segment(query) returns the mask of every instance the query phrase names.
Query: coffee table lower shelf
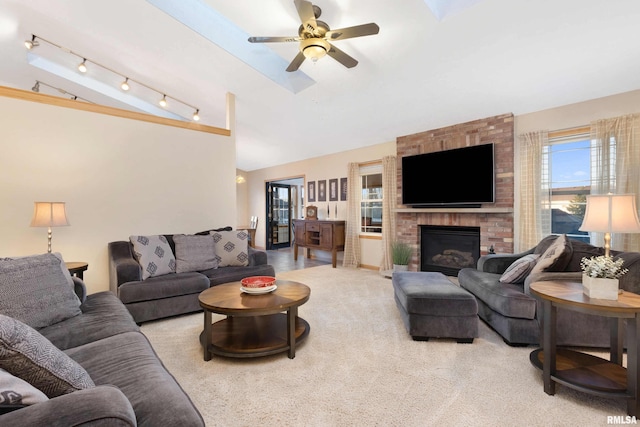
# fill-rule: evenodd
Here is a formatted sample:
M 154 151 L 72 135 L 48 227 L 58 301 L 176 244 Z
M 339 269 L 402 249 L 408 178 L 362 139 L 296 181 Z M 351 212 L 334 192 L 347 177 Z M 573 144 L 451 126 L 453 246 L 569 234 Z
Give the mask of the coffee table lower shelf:
M 241 358 L 261 357 L 288 351 L 289 347 L 287 340 L 287 315 L 283 313 L 269 315 L 242 317 L 229 317 L 212 324 L 210 352 L 219 356 Z M 295 328 L 295 346 L 301 343 L 308 336 L 310 328 L 309 323 L 300 317 L 296 317 Z M 200 342 L 204 347 L 204 330 L 200 335 Z
M 629 398 L 630 394 L 627 389 L 627 372 L 626 368 L 596 356 L 559 347 L 556 351 L 556 373 L 551 375 L 551 380 L 577 390 L 601 397 L 612 398 Z M 530 355 L 530 360 L 533 365 L 543 371 L 544 355 L 543 349 L 536 349 Z

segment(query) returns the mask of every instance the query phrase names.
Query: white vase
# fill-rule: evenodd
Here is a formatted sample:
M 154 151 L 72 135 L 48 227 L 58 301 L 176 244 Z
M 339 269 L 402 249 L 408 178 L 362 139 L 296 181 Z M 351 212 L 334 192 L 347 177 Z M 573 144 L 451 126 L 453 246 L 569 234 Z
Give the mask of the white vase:
M 582 275 L 583 293 L 591 298 L 594 298 L 610 300 L 617 300 L 619 292 L 619 279 L 599 278 L 594 278 L 584 274 Z
M 403 265 L 393 264 L 393 270 L 396 271 L 408 271 L 408 265 Z

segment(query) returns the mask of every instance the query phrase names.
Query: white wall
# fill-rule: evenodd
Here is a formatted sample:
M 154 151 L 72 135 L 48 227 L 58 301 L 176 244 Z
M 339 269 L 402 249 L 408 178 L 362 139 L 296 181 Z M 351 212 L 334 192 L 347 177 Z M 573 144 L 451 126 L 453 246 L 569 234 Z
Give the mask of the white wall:
M 305 177 L 305 190 L 307 181 L 316 181 L 316 194 L 317 192 L 317 180 L 327 180 L 327 193 L 330 179 L 347 177 L 347 166 L 349 162 L 364 162 L 382 159 L 385 155 L 396 155 L 396 143 L 394 141 L 330 155 L 318 157 L 268 168 L 247 172 L 248 194 L 248 210 L 252 215 L 259 215 L 259 228 L 256 234 L 256 245 L 263 248 L 266 246 L 264 224 L 266 224 L 265 217 L 265 182 L 297 177 Z M 376 267 L 381 263 L 381 240 L 368 239 L 360 239 L 363 250 L 362 265 Z M 346 202 L 320 202 L 310 203 L 306 201 L 307 196 L 305 191 L 305 205 L 312 204 L 318 207 L 320 220 L 327 217 L 327 204 L 330 208 L 330 218 L 335 220 L 335 208 L 338 207 L 338 219 L 346 219 Z M 315 251 L 314 256 L 330 258 L 330 253 Z
M 130 234 L 190 233 L 210 228 L 236 224 L 235 144 L 233 138 L 25 101 L 0 97 L 0 235 L 0 256 L 5 257 L 26 255 L 47 252 L 46 228 L 29 228 L 34 201 L 63 201 L 67 203 L 67 215 L 71 226 L 53 228 L 53 251 L 62 253 L 65 261 L 84 261 L 90 263 L 84 277 L 90 293 L 109 289 L 107 245 L 112 240 L 127 240 Z

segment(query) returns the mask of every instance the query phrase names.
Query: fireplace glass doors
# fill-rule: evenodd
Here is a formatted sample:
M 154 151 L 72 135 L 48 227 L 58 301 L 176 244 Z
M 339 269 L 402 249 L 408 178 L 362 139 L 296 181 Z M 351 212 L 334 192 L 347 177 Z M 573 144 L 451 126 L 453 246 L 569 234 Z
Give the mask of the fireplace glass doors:
M 463 268 L 476 266 L 480 253 L 480 227 L 436 226 L 420 225 L 420 249 L 421 253 L 420 270 L 441 272 L 446 275 L 457 276 L 458 271 Z

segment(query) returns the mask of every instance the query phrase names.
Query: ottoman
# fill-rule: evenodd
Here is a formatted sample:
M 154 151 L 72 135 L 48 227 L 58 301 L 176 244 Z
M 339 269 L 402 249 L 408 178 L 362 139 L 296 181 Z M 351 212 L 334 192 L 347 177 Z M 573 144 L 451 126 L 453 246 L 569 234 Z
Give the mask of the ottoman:
M 395 301 L 407 330 L 413 339 L 425 341 L 432 337 L 454 338 L 459 343 L 472 343 L 474 338 L 478 337 L 478 306 L 474 296 L 469 292 L 448 280 L 441 272 L 394 272 L 392 278 Z

